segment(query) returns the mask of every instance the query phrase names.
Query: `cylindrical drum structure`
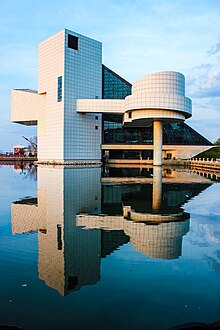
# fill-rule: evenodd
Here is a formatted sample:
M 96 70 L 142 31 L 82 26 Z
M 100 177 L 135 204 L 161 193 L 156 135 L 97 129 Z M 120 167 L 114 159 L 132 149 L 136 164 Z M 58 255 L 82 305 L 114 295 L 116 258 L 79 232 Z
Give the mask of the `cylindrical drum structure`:
M 185 120 L 187 118 L 191 117 L 192 113 L 192 106 L 191 99 L 185 97 L 185 79 L 184 75 L 178 72 L 166 71 L 152 74 L 144 77 L 135 82 L 132 87 L 132 94 L 125 98 L 125 104 L 124 123 L 133 122 L 143 122 L 143 119 L 146 123 L 154 123 L 154 165 L 162 165 L 162 144 L 161 139 L 162 123 L 165 122 L 172 123 Z

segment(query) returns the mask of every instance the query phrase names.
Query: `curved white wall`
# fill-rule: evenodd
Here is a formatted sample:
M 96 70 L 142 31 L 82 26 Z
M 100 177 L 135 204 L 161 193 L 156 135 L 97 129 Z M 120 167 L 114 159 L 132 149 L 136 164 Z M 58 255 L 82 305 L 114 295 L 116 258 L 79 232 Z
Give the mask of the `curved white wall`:
M 191 117 L 192 113 L 192 104 L 191 99 L 185 97 L 185 78 L 183 74 L 176 72 L 166 71 L 168 72 L 159 72 L 144 77 L 135 82 L 132 87 L 132 94 L 128 96 L 123 100 L 107 99 L 109 100 L 97 99 L 77 99 L 77 112 L 92 113 L 124 113 L 124 122 L 130 122 L 134 120 L 146 118 L 151 121 L 156 118 L 166 122 L 169 119 L 174 122 Z
M 125 98 L 125 112 L 136 110 L 146 110 L 150 109 L 159 110 L 169 110 L 179 112 L 183 114 L 185 118 L 191 117 L 192 113 L 192 103 L 190 99 L 185 96 L 185 79 L 184 75 L 178 72 L 166 71 L 168 72 L 160 72 L 149 75 L 142 78 L 133 84 L 132 89 L 132 94 Z M 152 112 L 145 113 L 146 118 L 152 118 Z M 124 121 L 129 121 L 125 115 Z M 170 113 L 170 119 L 177 116 L 172 117 L 172 113 Z M 133 120 L 132 115 L 129 119 Z
M 183 113 L 177 111 L 167 110 L 163 110 L 163 111 L 156 109 L 158 110 L 152 109 L 145 109 L 141 110 L 133 110 L 130 118 L 129 112 L 125 112 L 124 115 L 124 122 L 129 123 L 127 122 L 131 122 L 134 120 L 145 119 L 147 123 L 148 119 L 151 123 L 153 118 L 155 120 L 160 120 L 164 122 L 169 122 L 169 123 L 173 122 L 184 121 L 185 117 Z
M 177 94 L 184 96 L 185 96 L 185 79 L 184 75 L 178 72 L 170 71 L 166 71 L 162 72 L 158 72 L 145 76 L 141 78 L 132 85 L 132 94 L 143 92 L 149 93 L 153 92 Z

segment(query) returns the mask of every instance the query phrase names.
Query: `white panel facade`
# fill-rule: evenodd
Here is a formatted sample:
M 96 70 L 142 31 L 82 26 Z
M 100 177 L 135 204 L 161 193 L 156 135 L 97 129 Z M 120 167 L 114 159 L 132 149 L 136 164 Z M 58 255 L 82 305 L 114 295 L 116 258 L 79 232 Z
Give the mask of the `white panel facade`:
M 116 100 L 106 99 L 98 100 L 84 99 L 80 100 L 81 99 L 77 100 L 77 112 L 86 113 L 110 113 L 123 114 L 125 110 L 124 104 L 124 100 Z
M 64 112 L 64 106 L 63 102 L 57 102 L 57 80 L 59 76 L 63 76 L 64 72 L 64 41 L 65 31 L 63 30 L 42 42 L 39 46 L 39 56 L 38 89 L 39 94 L 46 94 L 45 128 L 38 138 L 38 160 L 63 160 L 63 134 Z
M 37 91 L 27 90 L 13 90 L 11 94 L 11 120 L 14 122 L 24 123 L 26 125 L 36 125 L 39 119 L 45 111 L 46 100 L 45 96 L 38 95 Z
M 173 222 L 165 223 L 161 223 L 163 216 L 161 215 L 155 217 L 156 226 L 142 222 L 137 222 L 128 220 L 121 216 L 105 216 L 105 217 L 94 215 L 80 214 L 77 218 L 77 222 L 78 226 L 82 226 L 89 229 L 95 228 L 97 229 L 101 228 L 106 230 L 123 230 L 125 234 L 130 237 L 130 242 L 136 250 L 141 252 L 154 258 L 173 259 L 181 255 L 182 241 L 182 237 L 189 231 L 189 220 L 178 222 L 180 221 L 175 221 L 171 214 L 168 221 L 174 220 Z M 141 221 L 141 214 L 139 214 L 140 218 L 138 221 Z M 147 221 L 147 217 L 145 214 L 145 221 Z
M 166 71 L 164 72 L 158 72 L 141 78 L 133 84 L 132 89 L 132 95 L 126 97 L 125 101 L 126 105 L 125 104 L 126 111 L 138 109 L 149 109 L 174 110 L 177 112 L 182 112 L 186 118 L 191 117 L 192 113 L 192 107 L 191 100 L 185 96 L 185 79 L 184 75 L 178 72 Z
M 65 33 L 65 61 L 64 84 L 64 160 L 70 160 L 74 159 L 81 160 L 101 160 L 101 151 L 100 147 L 101 143 L 102 127 L 101 114 L 81 114 L 76 112 L 76 99 L 98 99 L 102 97 L 102 44 L 99 42 L 73 32 L 66 30 Z M 78 50 L 68 48 L 68 34 L 78 37 Z
M 72 290 L 77 290 L 82 286 L 96 283 L 100 277 L 101 241 L 101 232 L 97 230 L 95 231 L 88 231 L 76 226 L 76 217 L 78 212 L 101 212 L 101 186 L 100 182 L 101 168 L 52 168 L 47 166 L 43 167 L 39 166 L 38 171 L 38 209 L 45 208 L 45 225 L 46 233 L 39 232 L 39 250 L 38 267 L 40 279 L 44 280 L 47 285 L 57 290 L 60 294 L 65 295 L 71 290 L 68 288 L 68 276 L 77 277 L 77 285 Z M 60 231 L 60 244 L 58 249 L 58 227 Z

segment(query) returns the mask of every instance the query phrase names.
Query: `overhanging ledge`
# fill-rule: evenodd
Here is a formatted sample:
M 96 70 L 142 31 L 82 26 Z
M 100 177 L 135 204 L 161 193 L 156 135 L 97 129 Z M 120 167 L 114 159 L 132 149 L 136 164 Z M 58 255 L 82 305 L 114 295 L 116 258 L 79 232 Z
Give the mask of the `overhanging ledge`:
M 29 90 L 14 90 L 12 91 L 11 102 L 11 121 L 24 125 L 30 126 L 35 125 L 37 125 L 38 120 L 45 114 L 46 102 L 46 94 L 42 95 L 38 95 L 37 91 Z
M 118 100 L 98 99 L 78 99 L 77 102 L 77 112 L 84 113 L 106 113 L 119 114 L 123 114 L 125 111 L 124 104 L 124 100 Z

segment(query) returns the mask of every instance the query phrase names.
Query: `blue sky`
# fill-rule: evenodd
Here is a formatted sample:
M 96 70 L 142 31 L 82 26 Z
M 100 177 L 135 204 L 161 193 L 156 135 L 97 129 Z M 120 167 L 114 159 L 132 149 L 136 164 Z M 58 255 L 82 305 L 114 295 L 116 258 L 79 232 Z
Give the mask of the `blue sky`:
M 0 59 L 0 151 L 12 150 L 12 146 L 19 143 L 26 144 L 21 135 L 30 137 L 36 134 L 36 129 L 16 124 L 10 122 L 10 91 L 14 88 L 28 88 L 37 89 L 37 51 L 38 43 L 65 27 L 103 42 L 103 63 L 132 83 L 142 76 L 158 71 L 167 70 L 181 71 L 186 77 L 186 94 L 193 99 L 193 117 L 186 122 L 213 142 L 220 136 L 220 0 L 88 0 L 0 0 L 0 42 L 1 46 Z

